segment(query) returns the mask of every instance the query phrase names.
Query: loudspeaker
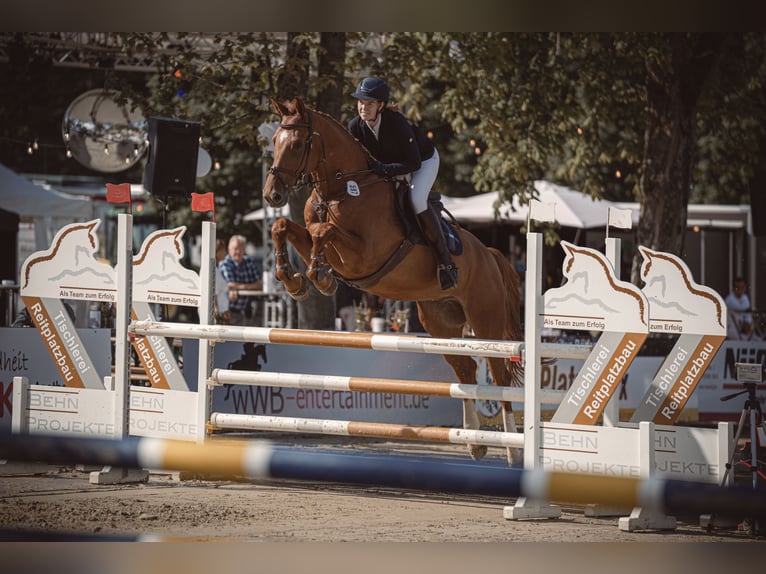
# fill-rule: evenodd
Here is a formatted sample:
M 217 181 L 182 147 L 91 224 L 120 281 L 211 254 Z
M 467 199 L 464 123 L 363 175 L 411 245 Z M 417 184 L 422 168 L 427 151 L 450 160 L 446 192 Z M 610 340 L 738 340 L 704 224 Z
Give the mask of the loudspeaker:
M 144 174 L 144 186 L 152 195 L 162 196 L 173 195 L 190 196 L 195 187 L 200 131 L 200 124 L 184 120 L 159 117 L 149 117 L 148 137 L 149 141 L 148 158 Z

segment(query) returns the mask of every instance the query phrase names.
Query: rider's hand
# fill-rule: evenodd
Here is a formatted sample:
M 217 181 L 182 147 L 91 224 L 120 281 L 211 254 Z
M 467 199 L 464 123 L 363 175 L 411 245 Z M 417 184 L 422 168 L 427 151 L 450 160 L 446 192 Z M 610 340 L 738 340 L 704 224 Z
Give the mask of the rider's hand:
M 371 158 L 368 162 L 368 166 L 371 171 L 377 175 L 388 176 L 385 164 L 377 160 Z

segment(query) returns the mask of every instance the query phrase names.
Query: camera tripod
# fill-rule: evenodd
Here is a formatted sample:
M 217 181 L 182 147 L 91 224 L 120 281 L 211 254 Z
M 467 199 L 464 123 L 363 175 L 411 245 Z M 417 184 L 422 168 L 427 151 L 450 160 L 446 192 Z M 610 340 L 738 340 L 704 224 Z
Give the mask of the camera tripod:
M 759 475 L 757 454 L 758 442 L 758 427 L 764 424 L 763 419 L 763 415 L 760 404 L 755 394 L 755 382 L 744 382 L 745 390 L 721 397 L 720 401 L 727 401 L 747 393 L 748 397 L 745 402 L 737 427 L 737 431 L 732 444 L 732 455 L 726 467 L 722 482 L 722 486 L 726 484 L 729 474 L 733 467 L 738 445 L 746 422 L 749 417 L 750 441 L 750 462 L 749 464 L 752 475 L 752 479 L 753 489 L 757 488 Z
M 737 426 L 737 430 L 731 446 L 731 457 L 727 466 L 720 486 L 725 486 L 734 466 L 734 460 L 738 452 L 737 448 L 746 422 L 749 418 L 750 440 L 750 462 L 742 461 L 750 469 L 752 476 L 752 485 L 754 490 L 758 488 L 758 476 L 766 481 L 766 476 L 758 470 L 759 463 L 757 458 L 758 442 L 758 427 L 762 425 L 766 435 L 766 429 L 760 404 L 755 394 L 755 382 L 743 382 L 745 389 L 732 394 L 721 397 L 720 401 L 727 401 L 747 393 L 747 397 Z M 750 535 L 763 535 L 766 531 L 766 523 L 746 517 L 743 521 L 743 525 Z M 713 527 L 714 517 L 709 516 L 708 528 Z

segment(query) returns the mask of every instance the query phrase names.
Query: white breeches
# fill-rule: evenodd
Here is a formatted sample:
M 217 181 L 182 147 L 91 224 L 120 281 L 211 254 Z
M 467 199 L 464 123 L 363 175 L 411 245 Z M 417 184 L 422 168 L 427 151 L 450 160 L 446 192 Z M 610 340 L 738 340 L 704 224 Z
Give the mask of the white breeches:
M 434 150 L 434 153 L 432 157 L 422 162 L 420 169 L 411 174 L 410 187 L 410 196 L 414 211 L 417 215 L 428 209 L 428 195 L 431 190 L 437 176 L 440 161 L 438 151 Z

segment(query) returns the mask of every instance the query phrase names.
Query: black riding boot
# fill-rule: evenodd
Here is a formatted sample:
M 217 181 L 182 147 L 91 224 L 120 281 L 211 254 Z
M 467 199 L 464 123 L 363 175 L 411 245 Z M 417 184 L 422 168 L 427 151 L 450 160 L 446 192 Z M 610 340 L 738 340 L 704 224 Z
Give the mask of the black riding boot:
M 435 252 L 439 261 L 438 270 L 438 274 L 440 285 L 442 290 L 449 290 L 457 287 L 457 268 L 446 245 L 438 215 L 430 207 L 426 210 L 418 214 L 417 217 L 421 228 Z

